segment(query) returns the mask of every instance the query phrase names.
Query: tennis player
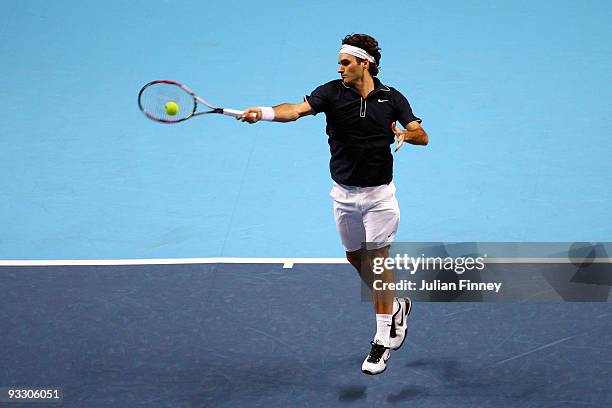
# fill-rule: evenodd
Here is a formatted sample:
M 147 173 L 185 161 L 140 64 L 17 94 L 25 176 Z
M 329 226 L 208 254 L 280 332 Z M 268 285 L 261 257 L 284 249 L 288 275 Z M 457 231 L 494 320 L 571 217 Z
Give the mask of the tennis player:
M 326 131 L 331 152 L 330 169 L 333 182 L 331 193 L 335 221 L 349 262 L 355 267 L 364 283 L 372 290 L 373 278 L 372 267 L 374 258 L 388 257 L 389 247 L 395 238 L 400 218 L 400 212 L 393 180 L 393 157 L 390 146 L 397 140 L 396 152 L 406 142 L 416 145 L 427 145 L 428 136 L 420 124 L 421 120 L 414 115 L 407 99 L 397 90 L 382 83 L 377 77 L 381 56 L 378 42 L 369 35 L 353 34 L 343 38 L 338 59 L 338 69 L 341 79 L 331 81 L 318 87 L 301 103 L 294 104 L 284 103 L 274 107 L 250 107 L 238 119 L 252 124 L 262 120 L 284 122 L 294 121 L 305 116 L 325 112 L 327 123 Z M 410 298 L 397 299 L 391 290 L 373 290 L 372 294 L 376 316 L 376 332 L 371 343 L 371 349 L 362 366 L 362 371 L 367 374 L 379 374 L 386 369 L 391 350 L 398 350 L 406 339 L 407 319 L 412 307 Z M 375 279 L 388 283 L 393 282 L 393 270 L 386 270 Z M 405 130 L 396 127 L 398 120 Z

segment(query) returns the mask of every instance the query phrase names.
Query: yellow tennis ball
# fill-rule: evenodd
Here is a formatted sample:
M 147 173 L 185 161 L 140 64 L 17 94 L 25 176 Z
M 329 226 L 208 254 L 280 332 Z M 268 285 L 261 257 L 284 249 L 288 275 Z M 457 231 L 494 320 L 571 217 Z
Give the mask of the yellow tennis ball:
M 179 110 L 179 107 L 177 103 L 173 101 L 171 101 L 165 104 L 165 110 L 167 114 L 173 116 L 177 114 Z

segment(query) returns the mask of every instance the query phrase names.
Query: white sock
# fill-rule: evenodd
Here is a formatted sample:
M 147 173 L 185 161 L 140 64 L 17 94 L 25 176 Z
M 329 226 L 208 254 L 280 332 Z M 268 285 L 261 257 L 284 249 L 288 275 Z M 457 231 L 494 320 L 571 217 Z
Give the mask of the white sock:
M 377 330 L 376 334 L 374 338 L 374 342 L 380 344 L 384 345 L 386 347 L 390 347 L 390 334 L 392 318 L 392 314 L 376 314 Z

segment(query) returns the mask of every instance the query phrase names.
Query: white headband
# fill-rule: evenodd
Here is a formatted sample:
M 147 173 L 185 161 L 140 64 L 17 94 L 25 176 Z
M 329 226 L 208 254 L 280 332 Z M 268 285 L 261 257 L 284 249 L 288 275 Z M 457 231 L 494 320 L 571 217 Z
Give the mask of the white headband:
M 358 47 L 352 46 L 347 44 L 343 44 L 339 52 L 339 53 L 343 53 L 355 56 L 356 57 L 363 59 L 365 59 L 375 64 L 376 62 L 374 57 L 364 50 Z

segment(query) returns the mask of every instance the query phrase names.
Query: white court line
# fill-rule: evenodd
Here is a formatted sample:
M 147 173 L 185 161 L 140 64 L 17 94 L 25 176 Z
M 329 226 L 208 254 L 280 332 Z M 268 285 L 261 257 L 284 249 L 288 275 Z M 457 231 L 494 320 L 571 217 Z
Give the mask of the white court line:
M 170 258 L 166 259 L 130 259 L 82 260 L 0 260 L 0 266 L 102 266 L 125 265 L 161 265 L 184 264 L 283 264 L 283 267 L 290 268 L 295 264 L 345 264 L 349 262 L 344 258 Z
M 345 264 L 349 262 L 344 258 L 226 258 L 179 258 L 157 259 L 111 259 L 101 260 L 91 259 L 55 260 L 0 260 L 0 266 L 102 266 L 125 265 L 162 265 L 185 264 L 282 264 L 284 268 L 292 268 L 294 264 Z M 612 258 L 599 258 L 591 259 L 577 258 L 573 259 L 565 258 L 484 258 L 484 264 L 562 264 L 575 263 L 579 264 L 586 263 L 612 263 Z

